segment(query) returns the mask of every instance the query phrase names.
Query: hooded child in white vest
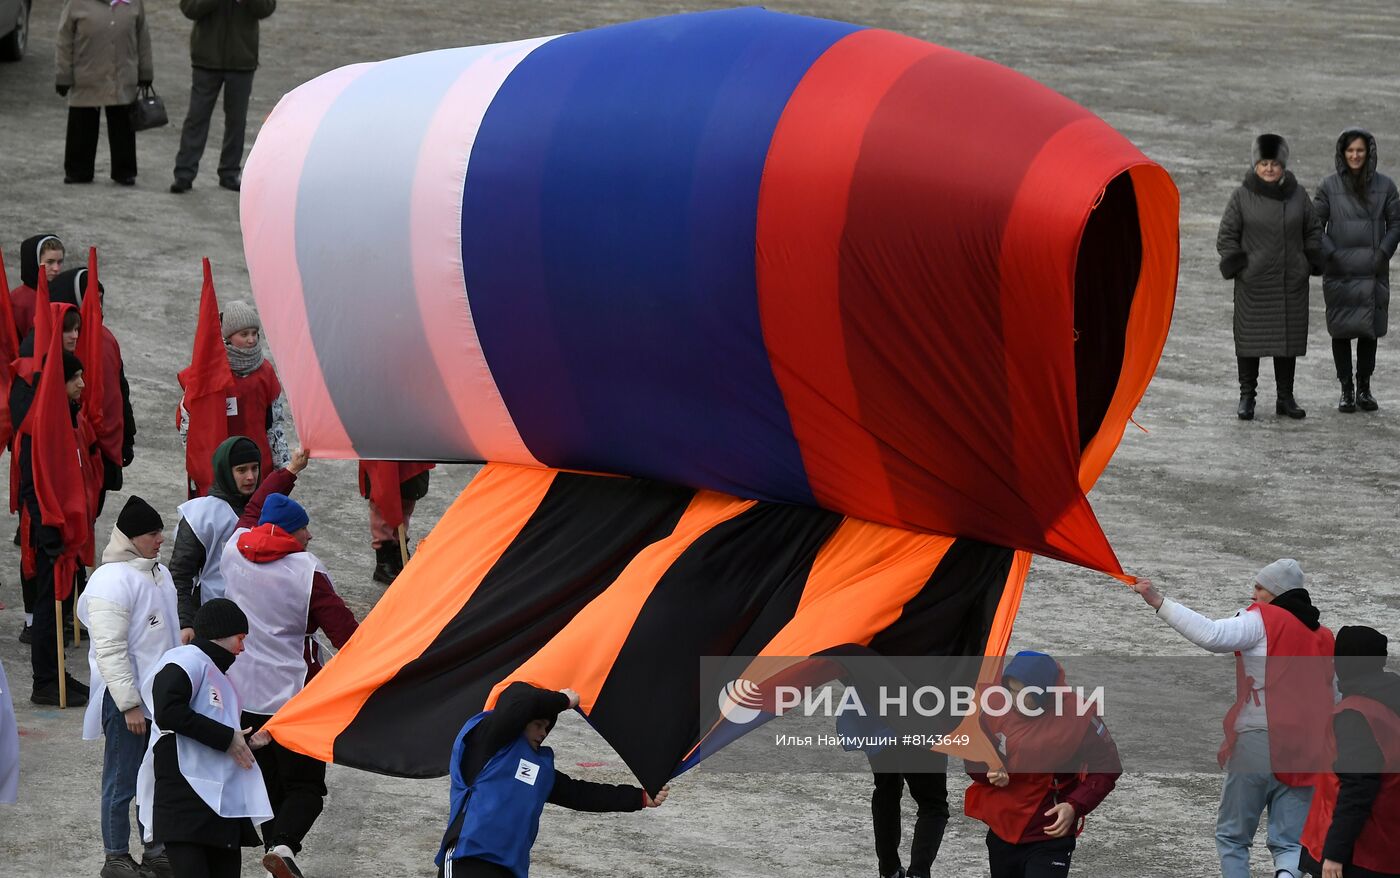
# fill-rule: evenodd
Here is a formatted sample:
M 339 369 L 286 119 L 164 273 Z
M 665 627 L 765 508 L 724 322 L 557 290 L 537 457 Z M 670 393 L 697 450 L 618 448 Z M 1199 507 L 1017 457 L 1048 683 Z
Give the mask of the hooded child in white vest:
M 214 480 L 208 495 L 189 500 L 179 506 L 180 516 L 170 563 L 171 572 L 179 599 L 180 625 L 183 644 L 193 640 L 193 617 L 202 603 L 225 594 L 221 566 L 223 548 L 238 526 L 238 520 L 262 481 L 259 447 L 248 437 L 232 436 L 219 445 L 212 457 Z
M 154 718 L 152 742 L 142 762 L 138 786 L 138 813 L 148 837 L 163 844 L 174 875 L 234 878 L 240 874 L 241 848 L 259 845 L 256 827 L 271 816 L 272 808 L 252 751 L 266 746 L 270 738 L 265 731 L 251 736 L 239 723 L 241 705 L 238 690 L 225 674 L 242 651 L 249 624 L 245 615 L 234 602 L 221 598 L 208 601 L 195 616 L 195 641 L 167 651 L 150 684 Z
M 158 513 L 140 497 L 131 496 L 120 513 L 102 557 L 103 564 L 93 574 L 77 604 L 77 614 L 89 631 L 91 695 L 84 718 L 83 739 L 104 741 L 100 804 L 105 861 L 99 878 L 136 878 L 146 873 L 166 878 L 173 874 L 159 844 L 146 846 L 140 866 L 129 853 L 130 805 L 136 791 L 138 771 L 148 744 L 151 709 L 149 681 L 165 653 L 179 644 L 175 591 L 169 572 L 157 560 L 163 540 L 163 523 Z
M 313 634 L 323 630 L 337 649 L 343 647 L 358 627 L 355 618 L 334 589 L 325 566 L 305 548 L 311 539 L 308 513 L 285 494 L 260 492 L 249 503 L 244 518 L 257 509 L 259 525 L 251 529 L 240 528 L 224 549 L 222 567 L 227 596 L 244 609 L 250 619 L 246 653 L 230 675 L 243 698 L 243 726 L 258 730 L 321 669 L 321 656 Z M 262 833 L 267 851 L 263 866 L 277 878 L 300 876 L 294 858 L 323 807 L 325 794 L 325 763 L 286 749 L 275 741 L 258 755 L 276 815 Z

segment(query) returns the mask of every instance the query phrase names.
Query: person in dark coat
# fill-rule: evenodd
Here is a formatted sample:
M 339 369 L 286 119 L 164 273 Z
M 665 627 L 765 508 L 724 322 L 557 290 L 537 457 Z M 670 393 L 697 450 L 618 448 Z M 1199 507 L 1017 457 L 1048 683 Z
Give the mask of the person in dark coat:
M 262 842 L 250 817 L 221 816 L 192 786 L 186 777 L 192 770 L 207 778 L 228 759 L 246 774 L 230 773 L 239 782 L 256 790 L 262 783 L 252 751 L 266 746 L 271 740 L 268 732 L 258 732 L 247 739 L 241 730 L 210 717 L 209 702 L 221 706 L 237 695 L 229 690 L 225 675 L 241 652 L 248 629 L 247 618 L 232 600 L 216 599 L 204 605 L 195 619 L 196 638 L 192 644 L 172 649 L 152 679 L 151 690 L 154 723 L 160 734 L 151 746 L 141 771 L 151 773 L 149 792 L 141 792 L 143 820 L 155 842 L 162 843 L 176 875 L 215 878 L 236 878 L 241 872 L 240 848 L 259 846 Z M 189 667 L 198 666 L 187 659 L 183 665 L 169 659 L 179 651 L 197 649 L 217 671 L 203 676 L 211 691 L 195 687 Z M 198 768 L 183 764 L 179 738 L 184 737 L 199 746 L 185 748 L 184 753 L 207 761 Z M 237 796 L 224 794 L 224 801 L 245 800 L 266 805 L 265 791 L 260 802 L 236 789 Z
M 1324 233 L 1325 264 L 1323 285 L 1328 327 L 1341 392 L 1339 412 L 1375 411 L 1379 406 L 1371 392 L 1370 379 L 1374 369 L 1378 338 L 1386 334 L 1388 305 L 1390 296 L 1388 266 L 1400 242 L 1400 197 L 1395 182 L 1377 171 L 1376 139 L 1367 129 L 1349 128 L 1338 137 L 1335 156 L 1336 173 L 1324 179 L 1315 196 L 1314 207 Z M 1356 340 L 1356 377 L 1353 385 L 1351 341 Z
M 180 194 L 191 189 L 207 139 L 211 117 L 221 89 L 223 90 L 224 131 L 218 171 L 219 186 L 239 192 L 247 113 L 254 75 L 258 62 L 259 21 L 273 15 L 277 0 L 181 0 L 179 6 L 184 16 L 194 22 L 190 39 L 192 78 L 189 110 L 184 123 L 170 192 Z
M 1336 636 L 1335 670 L 1342 699 L 1335 709 L 1332 722 L 1337 754 L 1332 777 L 1325 776 L 1316 793 L 1304 838 L 1302 866 L 1306 873 L 1323 878 L 1397 878 L 1400 874 L 1400 750 L 1400 675 L 1385 671 L 1388 639 L 1379 631 L 1366 626 L 1346 626 Z
M 1323 247 L 1321 226 L 1306 193 L 1287 168 L 1289 150 L 1285 139 L 1276 134 L 1262 134 L 1253 143 L 1253 165 L 1231 197 L 1221 220 L 1217 240 L 1222 277 L 1234 281 L 1234 335 L 1240 386 L 1239 419 L 1253 420 L 1261 357 L 1273 357 L 1277 391 L 1276 413 L 1300 420 L 1307 414 L 1294 400 L 1295 359 L 1306 354 L 1310 273 L 1322 263 Z
M 550 691 L 515 681 L 502 692 L 494 708 L 471 717 L 457 736 L 451 760 L 451 814 L 437 858 L 438 875 L 453 878 L 526 878 L 541 811 L 546 802 L 575 810 L 598 812 L 624 812 L 659 806 L 667 798 L 669 787 L 663 787 L 654 798 L 638 787 L 575 780 L 554 769 L 553 749 L 542 746 L 559 713 L 578 706 L 580 696 L 571 690 Z

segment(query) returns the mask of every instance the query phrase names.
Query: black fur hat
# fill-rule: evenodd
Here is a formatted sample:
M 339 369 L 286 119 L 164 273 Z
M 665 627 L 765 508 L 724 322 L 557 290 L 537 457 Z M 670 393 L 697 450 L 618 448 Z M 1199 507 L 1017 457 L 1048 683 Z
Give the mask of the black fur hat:
M 1258 136 L 1254 141 L 1252 153 L 1252 165 L 1264 160 L 1276 160 L 1286 168 L 1288 163 L 1289 149 L 1287 142 L 1282 136 L 1271 133 L 1266 133 Z

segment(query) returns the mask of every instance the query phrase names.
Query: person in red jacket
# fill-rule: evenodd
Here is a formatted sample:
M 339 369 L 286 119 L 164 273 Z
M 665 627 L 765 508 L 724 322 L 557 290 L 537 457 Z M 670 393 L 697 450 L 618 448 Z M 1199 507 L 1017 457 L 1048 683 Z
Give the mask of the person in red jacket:
M 291 457 L 287 440 L 287 426 L 290 422 L 285 396 L 272 364 L 265 359 L 261 336 L 260 321 L 254 308 L 246 302 L 234 301 L 224 306 L 220 313 L 220 324 L 230 368 L 233 374 L 234 388 L 227 400 L 227 436 L 248 436 L 257 445 L 262 456 L 261 470 L 265 473 L 288 465 Z M 186 441 L 189 417 L 182 400 L 178 420 L 182 446 Z
M 241 665 L 229 672 L 243 704 L 243 725 L 257 731 L 319 672 L 323 664 L 315 633 L 322 630 L 336 649 L 343 647 L 357 629 L 357 620 L 336 592 L 325 566 L 306 548 L 312 538 L 308 513 L 284 492 L 292 489 L 296 476 L 285 469 L 272 472 L 246 505 L 237 529 L 224 548 L 221 570 L 225 580 L 225 594 L 246 612 L 250 628 Z M 273 743 L 258 754 L 274 812 L 273 820 L 261 827 L 266 850 L 263 866 L 277 878 L 300 876 L 294 860 L 324 805 L 326 764 Z M 291 466 L 299 470 L 306 463 L 307 453 L 298 449 Z
M 1064 711 L 1056 712 L 1053 701 L 1041 695 L 1052 686 L 1065 686 L 1064 672 L 1053 658 L 1040 652 L 1022 651 L 1006 666 L 1001 683 L 1012 697 L 1015 708 L 999 718 L 984 714 L 980 721 L 989 738 L 996 742 L 1005 768 L 990 770 L 985 765 L 969 762 L 966 769 L 973 780 L 966 793 L 965 814 L 988 824 L 987 842 L 991 878 L 1060 878 L 1069 874 L 1072 854 L 1087 817 L 1112 792 L 1123 769 L 1116 746 L 1104 723 L 1095 715 L 1080 715 L 1076 705 L 1066 698 Z
M 1321 775 L 1304 832 L 1301 864 L 1305 873 L 1322 878 L 1400 878 L 1400 675 L 1385 671 L 1388 640 L 1380 631 L 1364 626 L 1341 627 L 1335 639 L 1336 654 L 1335 667 L 1342 700 L 1333 708 L 1332 739 L 1335 743 L 1334 772 Z
M 98 438 L 102 453 L 103 491 L 120 491 L 123 485 L 123 469 L 133 461 L 137 428 L 119 342 L 104 321 L 100 329 L 102 333 L 102 366 L 105 377 L 102 386 L 102 418 Z M 50 281 L 50 302 L 71 304 L 75 309 L 81 309 L 87 282 L 87 267 L 66 270 Z M 98 281 L 99 294 L 105 309 L 105 285 Z
M 376 555 L 376 564 L 372 574 L 374 581 L 387 585 L 392 584 L 404 566 L 404 552 L 400 542 L 400 526 L 403 537 L 407 539 L 416 502 L 427 495 L 430 473 L 436 464 L 415 462 L 369 461 L 362 460 L 359 464 L 359 482 L 361 495 L 368 500 L 371 543 Z
M 16 328 L 16 337 L 21 340 L 33 330 L 35 302 L 37 291 L 39 270 L 44 270 L 50 283 L 61 272 L 65 257 L 65 249 L 61 239 L 50 233 L 43 233 L 29 238 L 22 242 L 20 252 L 22 285 L 11 291 L 12 311 Z

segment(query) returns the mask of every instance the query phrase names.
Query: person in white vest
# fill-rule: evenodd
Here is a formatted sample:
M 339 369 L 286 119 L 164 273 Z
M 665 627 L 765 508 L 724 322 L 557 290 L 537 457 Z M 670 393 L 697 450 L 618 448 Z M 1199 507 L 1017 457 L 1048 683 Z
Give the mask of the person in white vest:
M 241 652 L 249 628 L 247 618 L 238 606 L 225 598 L 205 602 L 194 619 L 195 641 L 166 651 L 150 685 L 154 716 L 151 744 L 142 763 L 138 788 L 138 815 L 149 838 L 163 844 L 174 874 L 183 878 L 236 878 L 240 874 L 241 848 L 259 845 L 256 827 L 271 817 L 272 809 L 261 773 L 256 769 L 253 751 L 265 746 L 270 739 L 265 731 L 251 736 L 239 724 L 241 705 L 238 689 L 225 674 Z
M 257 731 L 321 669 L 321 656 L 313 634 L 323 630 L 337 650 L 347 642 L 358 627 L 354 616 L 336 593 L 324 564 L 305 548 L 311 540 L 308 513 L 295 501 L 281 493 L 264 494 L 261 489 L 245 510 L 245 519 L 256 509 L 259 515 L 257 527 L 237 530 L 224 549 L 222 568 L 227 596 L 244 609 L 250 621 L 245 656 L 230 674 L 244 701 L 243 725 Z M 279 878 L 301 876 L 294 857 L 300 853 L 303 840 L 321 812 L 326 792 L 324 763 L 285 748 L 274 741 L 257 755 L 274 809 L 274 820 L 262 830 L 266 849 L 263 867 Z
M 214 480 L 208 495 L 187 501 L 179 507 L 180 516 L 170 562 L 170 569 L 178 596 L 182 642 L 189 643 L 193 638 L 193 618 L 201 603 L 224 594 L 223 578 L 221 573 L 222 549 L 238 526 L 238 520 L 262 481 L 260 466 L 261 455 L 257 445 L 248 437 L 232 436 L 219 445 L 212 458 Z M 305 463 L 305 457 L 297 457 L 287 467 L 294 476 Z
M 83 739 L 104 741 L 100 805 L 105 860 L 100 878 L 137 878 L 151 873 L 159 878 L 172 878 L 171 868 L 159 844 L 147 845 L 140 866 L 129 853 L 130 806 L 136 792 L 137 774 L 148 743 L 150 717 L 149 678 L 166 652 L 179 644 L 176 596 L 170 574 L 157 560 L 163 540 L 163 523 L 157 511 L 141 498 L 133 495 L 122 508 L 102 557 L 103 564 L 93 574 L 77 603 L 77 614 L 89 632 L 91 695 L 84 718 Z

